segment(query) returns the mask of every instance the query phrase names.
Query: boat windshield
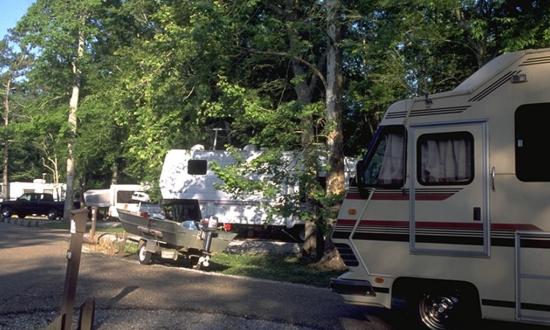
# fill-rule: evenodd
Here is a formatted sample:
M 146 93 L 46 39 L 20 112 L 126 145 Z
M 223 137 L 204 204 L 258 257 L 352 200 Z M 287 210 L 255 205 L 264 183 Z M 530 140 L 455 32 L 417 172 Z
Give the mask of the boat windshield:
M 404 185 L 405 171 L 405 154 L 406 148 L 405 127 L 396 125 L 394 126 L 385 126 L 381 127 L 375 136 L 363 163 L 358 169 L 358 183 L 364 187 L 374 187 L 399 188 Z

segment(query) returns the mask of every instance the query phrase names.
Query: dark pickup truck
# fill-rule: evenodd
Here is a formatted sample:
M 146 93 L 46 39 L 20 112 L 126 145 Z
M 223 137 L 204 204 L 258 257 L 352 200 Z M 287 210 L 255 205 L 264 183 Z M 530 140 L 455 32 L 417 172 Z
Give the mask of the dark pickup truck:
M 47 216 L 49 220 L 54 220 L 63 216 L 64 206 L 64 201 L 54 201 L 52 194 L 46 193 L 25 193 L 13 201 L 5 201 L 0 204 L 0 209 L 3 217 L 8 218 L 15 214 L 20 218 L 30 215 L 43 215 Z

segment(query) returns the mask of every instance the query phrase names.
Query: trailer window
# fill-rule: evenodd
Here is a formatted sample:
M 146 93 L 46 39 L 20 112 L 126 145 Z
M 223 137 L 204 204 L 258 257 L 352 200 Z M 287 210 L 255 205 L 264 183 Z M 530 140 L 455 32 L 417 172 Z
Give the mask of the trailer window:
M 364 165 L 358 166 L 358 182 L 359 186 L 372 187 L 380 187 L 395 188 L 402 187 L 404 183 L 405 171 L 405 128 L 402 126 L 386 126 L 381 128 L 379 132 L 375 137 L 365 159 Z
M 527 182 L 535 182 L 550 181 L 550 157 L 548 157 L 548 128 L 547 126 L 550 121 L 550 103 L 522 105 L 515 111 L 515 159 L 516 175 L 519 180 Z
M 474 162 L 473 137 L 471 133 L 467 132 L 454 132 L 448 133 L 425 134 L 420 136 L 417 143 L 417 172 L 418 182 L 424 185 L 463 185 L 468 184 L 473 181 L 474 175 Z
M 135 191 L 128 191 L 118 190 L 117 193 L 116 198 L 117 196 L 117 203 L 133 203 L 132 196 L 134 192 Z
M 205 160 L 189 160 L 187 170 L 188 168 L 188 174 L 195 175 L 203 175 L 207 173 L 207 161 Z

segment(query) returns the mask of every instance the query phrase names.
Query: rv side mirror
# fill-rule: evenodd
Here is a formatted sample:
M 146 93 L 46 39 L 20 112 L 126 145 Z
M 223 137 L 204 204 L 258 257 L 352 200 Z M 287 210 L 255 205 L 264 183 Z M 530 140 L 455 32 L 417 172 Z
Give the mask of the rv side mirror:
M 353 178 L 352 176 L 349 180 L 349 186 L 352 187 L 357 187 L 357 183 L 355 175 Z

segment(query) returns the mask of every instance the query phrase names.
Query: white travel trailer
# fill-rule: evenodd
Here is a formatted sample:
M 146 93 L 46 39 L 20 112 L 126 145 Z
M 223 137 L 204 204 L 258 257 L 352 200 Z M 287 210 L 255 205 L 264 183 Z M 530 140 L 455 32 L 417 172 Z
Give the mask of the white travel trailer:
M 31 182 L 10 182 L 9 187 L 10 200 L 14 200 L 16 199 L 25 193 L 51 193 L 55 201 L 60 201 L 65 199 L 66 184 L 62 183 L 48 183 L 43 179 L 35 179 Z M 2 190 L 3 192 L 3 185 Z
M 230 230 L 248 228 L 255 226 L 267 224 L 271 229 L 291 229 L 296 233 L 290 233 L 300 235 L 303 228 L 303 221 L 295 217 L 288 217 L 276 216 L 269 221 L 265 203 L 273 203 L 258 195 L 248 196 L 240 198 L 225 192 L 216 187 L 224 182 L 211 170 L 209 163 L 216 162 L 219 166 L 224 167 L 234 163 L 234 159 L 230 152 L 219 150 L 204 150 L 204 146 L 198 145 L 189 150 L 177 149 L 170 150 L 166 155 L 159 182 L 161 193 L 163 199 L 193 199 L 197 200 L 201 209 L 201 214 L 205 217 L 213 216 L 218 218 L 220 223 L 225 225 Z M 249 161 L 261 155 L 262 151 L 256 149 L 252 146 L 246 146 L 241 152 L 244 159 Z M 346 174 L 354 172 L 355 163 L 351 160 L 346 159 Z M 292 193 L 298 187 L 286 186 L 281 193 Z M 251 178 L 262 179 L 260 175 L 252 175 Z
M 98 189 L 88 190 L 83 193 L 85 205 L 100 208 L 107 208 L 107 217 L 118 218 L 118 213 L 117 209 L 122 209 L 134 211 L 138 211 L 140 202 L 148 200 L 148 195 L 143 191 L 147 188 L 140 184 L 112 184 L 109 189 Z
M 461 322 L 484 318 L 545 324 L 550 323 L 550 168 L 548 124 L 550 120 L 550 48 L 507 53 L 496 58 L 484 66 L 452 91 L 396 102 L 387 111 L 365 158 L 357 167 L 357 187 L 349 189 L 340 210 L 332 237 L 349 270 L 330 284 L 347 302 L 393 308 L 403 302 L 419 323 L 430 329 L 462 328 Z

